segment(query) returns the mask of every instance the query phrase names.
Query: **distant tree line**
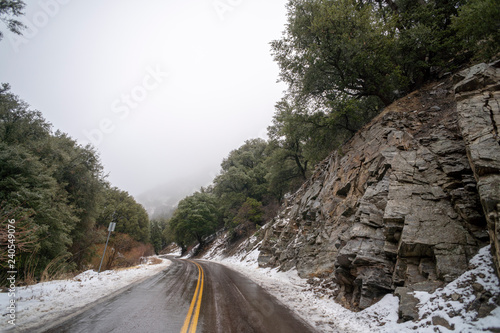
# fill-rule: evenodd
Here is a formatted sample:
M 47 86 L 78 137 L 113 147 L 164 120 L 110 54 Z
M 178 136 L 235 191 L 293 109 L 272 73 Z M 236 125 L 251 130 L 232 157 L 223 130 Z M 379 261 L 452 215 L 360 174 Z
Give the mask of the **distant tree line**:
M 136 241 L 144 243 L 149 242 L 149 220 L 145 209 L 140 205 L 127 193 L 111 186 L 106 180 L 98 154 L 93 147 L 80 145 L 67 135 L 59 131 L 52 132 L 50 123 L 45 120 L 39 111 L 30 110 L 28 104 L 12 93 L 8 84 L 2 84 L 0 92 L 0 240 L 3 248 L 8 243 L 7 224 L 9 220 L 16 220 L 16 245 L 15 266 L 19 273 L 19 278 L 39 279 L 49 266 L 60 272 L 84 269 L 96 253 L 94 245 L 105 242 L 106 229 L 110 221 L 117 222 L 116 231 L 127 234 Z M 3 266 L 7 264 L 7 251 L 2 251 L 0 261 Z
M 280 69 L 280 80 L 289 85 L 284 97 L 277 103 L 272 123 L 268 130 L 269 140 L 256 139 L 247 141 L 243 146 L 231 152 L 221 165 L 221 173 L 213 180 L 213 185 L 181 201 L 172 219 L 162 221 L 164 242 L 175 241 L 185 250 L 188 244 L 201 243 L 205 237 L 224 227 L 232 231 L 234 237 L 252 230 L 272 216 L 286 193 L 296 190 L 309 176 L 314 165 L 338 148 L 358 130 L 394 100 L 445 74 L 473 62 L 490 60 L 498 57 L 500 50 L 500 6 L 498 0 L 290 0 L 287 5 L 288 22 L 281 38 L 271 43 L 272 54 Z

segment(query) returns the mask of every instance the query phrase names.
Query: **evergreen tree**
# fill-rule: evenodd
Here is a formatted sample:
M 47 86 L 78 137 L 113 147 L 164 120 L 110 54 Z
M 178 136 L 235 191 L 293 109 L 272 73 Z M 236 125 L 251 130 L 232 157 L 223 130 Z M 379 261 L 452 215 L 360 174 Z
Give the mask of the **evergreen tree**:
M 167 240 L 164 235 L 164 232 L 167 227 L 167 220 L 163 219 L 156 220 L 150 220 L 150 241 L 154 248 L 156 254 L 159 254 L 162 249 L 163 249 L 168 245 Z
M 452 17 L 452 28 L 456 30 L 459 42 L 458 45 L 465 54 L 481 61 L 487 61 L 500 53 L 500 4 L 498 0 L 469 0 L 466 4 L 458 9 L 458 16 Z
M 61 186 L 51 175 L 51 171 L 35 156 L 26 151 L 22 146 L 8 146 L 1 141 L 0 146 L 0 203 L 7 209 L 11 210 L 16 209 L 29 218 L 27 223 L 36 229 L 36 239 L 37 246 L 34 250 L 37 260 L 34 274 L 39 275 L 50 261 L 59 257 L 66 257 L 70 254 L 68 249 L 72 244 L 71 233 L 78 221 L 73 207 L 67 204 L 67 194 Z M 18 262 L 23 265 L 31 255 L 30 253 L 19 253 Z
M 4 22 L 7 26 L 8 30 L 19 35 L 21 34 L 21 31 L 26 27 L 19 21 L 13 17 L 24 15 L 23 11 L 25 6 L 25 2 L 18 0 L 0 0 L 0 21 Z M 0 41 L 3 37 L 3 34 L 0 30 Z
M 177 209 L 169 222 L 169 229 L 175 240 L 175 241 L 184 251 L 190 243 L 197 242 L 202 245 L 204 237 L 209 236 L 217 230 L 219 219 L 219 212 L 217 206 L 216 199 L 212 194 L 201 192 L 197 192 L 180 201 Z
M 130 235 L 134 240 L 145 243 L 149 241 L 150 234 L 149 225 L 149 218 L 146 211 L 143 206 L 137 203 L 133 197 L 126 192 L 115 187 L 106 189 L 104 202 L 102 211 L 98 219 L 98 224 L 107 228 L 110 222 L 117 222 L 115 232 L 124 233 Z
M 266 176 L 268 172 L 264 164 L 268 156 L 267 146 L 267 142 L 261 139 L 254 139 L 247 141 L 239 148 L 230 152 L 229 156 L 223 160 L 221 173 L 214 180 L 214 185 L 213 192 L 218 198 L 227 224 L 230 225 L 234 217 L 243 203 L 249 197 L 259 201 L 266 200 L 269 193 Z
M 40 112 L 31 110 L 27 104 L 10 92 L 8 84 L 3 84 L 0 90 L 0 209 L 2 224 L 8 223 L 8 216 L 16 216 L 20 221 L 18 237 L 25 245 L 18 247 L 17 261 L 21 277 L 26 273 L 35 278 L 40 278 L 43 270 L 57 262 L 58 269 L 84 268 L 93 255 L 93 245 L 103 240 L 96 226 L 96 220 L 107 227 L 110 220 L 109 215 L 116 211 L 117 231 L 129 233 L 135 239 L 144 243 L 149 241 L 149 221 L 146 211 L 128 193 L 111 188 L 107 182 L 97 152 L 90 146 L 83 147 L 64 133 L 58 132 L 52 133 L 50 124 L 45 120 Z

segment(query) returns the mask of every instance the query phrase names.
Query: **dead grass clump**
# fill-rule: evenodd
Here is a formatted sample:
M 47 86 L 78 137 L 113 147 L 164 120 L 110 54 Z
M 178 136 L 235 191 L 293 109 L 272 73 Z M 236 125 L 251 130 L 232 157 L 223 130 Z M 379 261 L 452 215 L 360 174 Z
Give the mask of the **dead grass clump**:
M 150 259 L 149 264 L 151 265 L 155 265 L 160 264 L 164 261 L 159 258 L 155 257 L 154 257 Z

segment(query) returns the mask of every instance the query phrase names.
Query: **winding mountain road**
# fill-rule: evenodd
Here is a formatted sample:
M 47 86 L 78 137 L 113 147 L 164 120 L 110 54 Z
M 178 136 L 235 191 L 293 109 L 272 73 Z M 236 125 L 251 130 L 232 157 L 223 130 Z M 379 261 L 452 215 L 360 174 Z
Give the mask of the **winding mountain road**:
M 240 274 L 220 264 L 204 261 L 170 259 L 173 263 L 164 271 L 138 284 L 134 285 L 117 295 L 88 308 L 49 328 L 40 328 L 39 332 L 83 332 L 161 332 L 190 333 L 219 332 L 224 333 L 235 332 L 240 333 L 244 332 L 303 333 L 314 332 L 314 329 L 300 319 L 257 284 Z

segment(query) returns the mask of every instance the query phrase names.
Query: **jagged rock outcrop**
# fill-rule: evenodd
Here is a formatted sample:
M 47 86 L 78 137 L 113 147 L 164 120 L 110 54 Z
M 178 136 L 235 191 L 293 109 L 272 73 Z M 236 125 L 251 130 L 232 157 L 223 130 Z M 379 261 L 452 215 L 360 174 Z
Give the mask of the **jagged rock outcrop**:
M 499 108 L 498 69 L 488 65 L 482 65 L 484 70 L 476 69 L 428 86 L 394 103 L 360 131 L 339 151 L 333 153 L 317 167 L 312 177 L 286 203 L 279 215 L 262 229 L 259 265 L 277 267 L 286 270 L 295 267 L 302 278 L 317 277 L 334 282 L 336 299 L 349 308 L 362 309 L 371 305 L 385 295 L 398 289 L 399 296 L 417 290 L 432 291 L 462 274 L 467 268 L 468 262 L 479 248 L 489 243 L 491 236 L 498 259 L 499 177 L 500 156 L 498 140 Z M 401 317 L 411 319 L 411 310 Z
M 500 273 L 500 133 L 500 60 L 490 65 L 480 64 L 459 73 L 455 77 L 456 84 L 454 88 L 456 94 L 459 125 L 466 144 L 468 158 L 478 185 L 478 190 L 488 224 L 497 274 Z

